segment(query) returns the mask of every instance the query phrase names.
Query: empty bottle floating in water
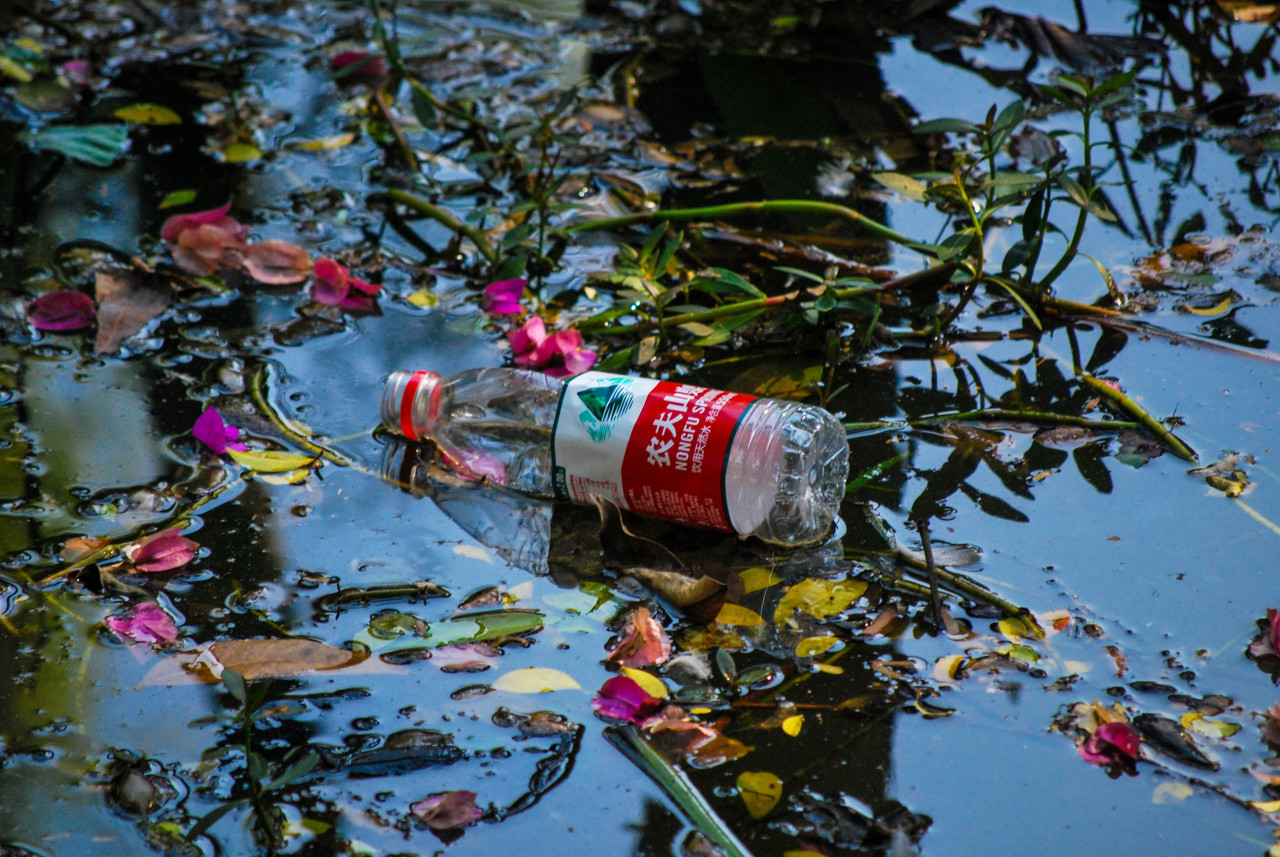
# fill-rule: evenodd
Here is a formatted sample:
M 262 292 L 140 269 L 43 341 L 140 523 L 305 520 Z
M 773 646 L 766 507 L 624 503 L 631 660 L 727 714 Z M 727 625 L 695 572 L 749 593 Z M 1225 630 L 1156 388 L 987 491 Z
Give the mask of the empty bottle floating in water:
M 445 378 L 431 371 L 395 372 L 387 379 L 381 405 L 382 425 L 413 440 L 431 438 L 458 467 L 509 488 L 536 496 L 589 504 L 596 493 L 633 512 L 670 521 L 757 537 L 769 543 L 792 546 L 817 542 L 830 530 L 845 490 L 849 449 L 843 425 L 822 408 L 674 382 L 590 372 L 563 381 L 529 370 L 490 368 L 470 370 Z

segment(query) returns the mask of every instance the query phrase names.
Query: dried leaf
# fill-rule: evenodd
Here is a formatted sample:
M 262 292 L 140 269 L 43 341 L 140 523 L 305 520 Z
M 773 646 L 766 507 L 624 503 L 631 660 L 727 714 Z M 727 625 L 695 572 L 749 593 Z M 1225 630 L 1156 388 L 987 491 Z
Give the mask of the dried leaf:
M 738 574 L 743 584 L 743 594 L 747 594 L 781 584 L 783 580 L 764 567 L 747 568 Z
M 336 669 L 360 663 L 365 657 L 351 651 L 334 647 L 308 639 L 293 638 L 289 639 L 253 639 L 220 641 L 209 646 L 193 665 L 203 666 L 217 679 L 225 668 L 241 674 L 246 680 L 300 676 L 314 671 Z
M 817 656 L 829 650 L 839 642 L 838 638 L 833 635 L 821 635 L 803 638 L 796 646 L 795 655 L 800 658 L 808 658 Z
M 98 326 L 95 348 L 96 354 L 112 354 L 118 351 L 122 342 L 140 331 L 148 323 L 160 315 L 168 308 L 171 298 L 171 289 L 157 282 L 155 277 L 127 269 L 110 269 L 96 272 L 95 289 L 98 305 Z
M 495 690 L 525 694 L 549 692 L 559 690 L 567 690 L 580 689 L 580 685 L 569 675 L 556 669 L 540 667 L 529 667 L 511 671 L 504 674 L 490 685 Z
M 752 817 L 758 820 L 768 815 L 781 798 L 782 792 L 782 783 L 779 777 L 770 772 L 744 772 L 737 777 L 738 792 Z

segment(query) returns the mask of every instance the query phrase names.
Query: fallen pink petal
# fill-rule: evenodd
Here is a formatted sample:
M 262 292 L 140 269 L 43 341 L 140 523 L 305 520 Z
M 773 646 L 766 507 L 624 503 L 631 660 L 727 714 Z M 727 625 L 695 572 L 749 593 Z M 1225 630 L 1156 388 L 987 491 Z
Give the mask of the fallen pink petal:
M 177 231 L 173 240 L 168 242 L 176 265 L 187 272 L 202 276 L 214 273 L 218 268 L 234 266 L 240 261 L 240 252 L 247 247 L 244 238 L 247 234 L 247 228 L 227 218 L 233 226 L 205 223 L 194 223 Z
M 237 427 L 226 424 L 217 409 L 209 407 L 199 416 L 193 426 L 193 436 L 220 456 L 230 449 L 242 451 L 249 449 L 247 445 L 239 441 L 240 432 Z
M 535 316 L 508 334 L 508 340 L 515 354 L 514 362 L 521 367 L 541 370 L 553 377 L 568 377 L 588 370 L 596 361 L 596 353 L 584 347 L 581 333 L 572 327 L 548 336 L 543 320 Z
M 635 723 L 640 723 L 661 708 L 661 700 L 649 694 L 634 680 L 625 676 L 616 676 L 605 682 L 591 704 L 594 711 L 607 718 Z
M 183 232 L 204 227 L 210 227 L 242 243 L 248 238 L 249 227 L 228 216 L 231 204 L 230 202 L 219 208 L 201 212 L 174 215 L 165 220 L 161 229 L 161 238 L 168 244 L 175 244 Z
M 614 662 L 626 667 L 635 668 L 664 663 L 671 657 L 671 641 L 666 632 L 646 607 L 641 606 L 630 614 L 622 631 L 621 638 L 616 647 L 607 655 L 606 660 Z
M 357 311 L 373 309 L 373 296 L 380 292 L 381 286 L 351 276 L 348 268 L 330 257 L 321 257 L 315 261 L 312 270 L 312 297 L 321 304 L 337 306 Z
M 499 459 L 491 454 L 479 451 L 465 451 L 456 458 L 448 456 L 454 466 L 461 470 L 478 477 L 490 479 L 500 483 L 505 481 L 506 474 L 504 465 Z
M 434 794 L 410 806 L 410 810 L 421 820 L 434 830 L 448 830 L 468 826 L 481 818 L 484 812 L 475 804 L 477 793 L 466 790 L 456 790 Z
M 185 565 L 193 560 L 199 548 L 197 543 L 180 535 L 180 530 L 173 528 L 160 532 L 126 549 L 125 555 L 137 571 L 149 573 L 168 571 Z
M 526 280 L 521 278 L 493 282 L 484 289 L 484 301 L 483 308 L 485 312 L 500 315 L 509 315 L 518 314 L 523 311 L 520 299 L 527 284 Z
M 330 59 L 330 70 L 343 81 L 357 81 L 363 83 L 376 83 L 387 75 L 387 66 L 382 56 L 366 51 L 352 50 L 340 52 Z
M 1111 722 L 1101 724 L 1095 732 L 1078 748 L 1079 754 L 1084 760 L 1096 765 L 1104 765 L 1116 762 L 1126 762 L 1136 760 L 1140 751 L 1140 739 L 1133 727 L 1127 723 Z
M 87 294 L 73 290 L 58 290 L 41 296 L 27 304 L 27 319 L 37 329 L 48 331 L 65 331 L 82 329 L 91 325 L 95 318 L 95 310 L 93 300 Z
M 180 634 L 172 617 L 156 604 L 152 602 L 144 602 L 133 606 L 125 615 L 112 615 L 105 618 L 104 623 L 107 628 L 121 638 L 137 642 L 162 645 L 176 641 Z
M 289 284 L 303 282 L 311 272 L 312 266 L 310 257 L 304 248 L 292 243 L 278 240 L 265 240 L 250 245 L 242 251 L 243 264 L 249 275 L 258 282 L 269 284 Z

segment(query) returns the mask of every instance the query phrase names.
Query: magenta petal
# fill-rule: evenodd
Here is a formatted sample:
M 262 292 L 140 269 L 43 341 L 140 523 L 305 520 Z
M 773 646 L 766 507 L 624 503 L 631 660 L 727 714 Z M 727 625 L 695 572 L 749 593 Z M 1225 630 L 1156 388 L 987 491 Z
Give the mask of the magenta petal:
M 103 621 L 107 628 L 120 637 L 144 643 L 166 644 L 179 639 L 179 632 L 172 618 L 166 612 L 152 601 L 134 605 L 126 616 L 109 616 Z
M 319 303 L 336 306 L 341 304 L 347 297 L 350 290 L 350 280 L 348 268 L 328 257 L 323 257 L 316 260 L 313 267 L 312 296 Z
M 1091 764 L 1103 765 L 1118 761 L 1137 760 L 1140 750 L 1140 739 L 1133 727 L 1127 723 L 1109 722 L 1101 725 L 1078 749 L 1079 755 Z
M 592 707 L 597 713 L 610 718 L 638 723 L 658 709 L 661 704 L 659 699 L 649 694 L 635 681 L 625 676 L 617 676 L 605 682 L 598 694 L 592 701 Z
M 545 324 L 541 318 L 535 316 L 527 321 L 520 327 L 511 331 L 508 335 L 509 342 L 514 353 L 520 355 L 534 350 L 547 339 Z
M 229 445 L 228 441 L 236 441 L 239 437 L 239 430 L 226 424 L 216 408 L 209 407 L 202 413 L 193 426 L 193 435 L 217 454 L 225 454 L 228 448 L 245 449 L 244 444 Z
M 483 307 L 486 312 L 503 315 L 517 314 L 524 310 L 519 301 L 528 282 L 522 278 L 494 282 L 484 289 L 485 301 Z
M 144 541 L 126 550 L 126 556 L 139 572 L 153 573 L 171 570 L 191 562 L 199 547 L 197 543 L 180 535 L 178 528 L 172 528 L 156 534 Z
M 437 830 L 447 830 L 466 826 L 478 820 L 484 813 L 475 805 L 476 793 L 466 790 L 456 790 L 447 792 L 434 794 L 410 806 L 411 811 L 431 828 Z
M 203 226 L 211 226 L 217 230 L 226 234 L 228 240 L 235 242 L 243 242 L 247 237 L 250 229 L 227 215 L 232 203 L 228 203 L 216 209 L 200 212 L 170 216 L 162 225 L 161 238 L 170 245 L 177 243 L 181 234 L 185 231 L 198 229 Z
M 42 295 L 27 305 L 28 321 L 39 330 L 56 331 L 74 330 L 86 327 L 93 323 L 95 316 L 94 302 L 87 294 L 72 290 L 59 290 Z

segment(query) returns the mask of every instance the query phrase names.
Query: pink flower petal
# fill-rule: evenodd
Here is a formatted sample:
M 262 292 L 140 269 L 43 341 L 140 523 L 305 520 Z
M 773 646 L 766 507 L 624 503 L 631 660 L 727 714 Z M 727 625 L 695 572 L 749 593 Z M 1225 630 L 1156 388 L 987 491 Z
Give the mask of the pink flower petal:
M 622 632 L 622 637 L 616 647 L 607 655 L 606 659 L 625 667 L 636 668 L 663 663 L 671 657 L 671 642 L 669 636 L 646 607 L 640 606 L 630 614 Z
M 330 59 L 330 69 L 334 72 L 342 72 L 347 69 L 352 69 L 342 75 L 343 79 L 368 83 L 378 81 L 387 74 L 387 68 L 383 57 L 370 52 L 353 50 L 340 52 Z
M 1248 648 L 1248 653 L 1255 658 L 1271 655 L 1280 655 L 1280 612 L 1273 608 L 1267 608 L 1265 625 L 1262 633 L 1255 638 Z
M 431 795 L 423 800 L 411 805 L 410 810 L 434 830 L 447 830 L 467 826 L 478 820 L 484 814 L 476 805 L 476 793 L 465 790 L 455 790 Z
M 228 449 L 243 450 L 249 449 L 246 444 L 237 442 L 240 434 L 239 429 L 226 424 L 216 409 L 212 408 L 207 408 L 196 421 L 193 427 L 193 435 L 217 454 L 225 454 Z
M 173 244 L 177 243 L 180 234 L 188 230 L 196 229 L 203 225 L 211 226 L 227 235 L 236 241 L 243 242 L 247 239 L 249 228 L 228 216 L 231 204 L 230 202 L 214 210 L 170 216 L 162 225 L 161 236 L 166 243 Z
M 594 711 L 605 717 L 635 723 L 639 723 L 659 709 L 662 701 L 649 694 L 635 681 L 625 676 L 615 676 L 604 683 L 591 704 Z
M 1098 728 L 1078 749 L 1079 755 L 1091 764 L 1102 765 L 1118 761 L 1129 761 L 1136 760 L 1140 751 L 1140 738 L 1130 724 L 1118 722 L 1102 723 Z
M 200 545 L 182 536 L 176 527 L 160 532 L 126 549 L 125 554 L 137 571 L 151 573 L 173 570 L 192 561 Z
M 293 243 L 276 240 L 265 240 L 249 245 L 242 253 L 244 265 L 250 276 L 259 282 L 270 284 L 289 284 L 304 281 L 313 269 L 309 255 L 303 248 Z
M 71 290 L 57 290 L 43 295 L 30 302 L 27 306 L 28 321 L 37 329 L 49 331 L 63 331 L 80 329 L 91 325 L 95 318 L 95 310 L 92 298 L 82 292 Z
M 493 282 L 484 289 L 484 311 L 494 314 L 505 315 L 518 314 L 524 310 L 519 301 L 528 282 L 522 278 Z
M 545 324 L 540 317 L 534 316 L 526 321 L 521 327 L 511 331 L 508 335 L 509 342 L 514 353 L 519 356 L 534 350 L 547 339 Z
M 212 224 L 197 224 L 178 233 L 176 241 L 170 244 L 175 263 L 184 270 L 201 276 L 211 274 L 220 267 L 233 265 L 238 259 L 238 252 L 246 247 L 244 241 L 231 232 Z
M 476 476 L 493 480 L 503 484 L 505 480 L 505 467 L 501 461 L 492 454 L 480 451 L 469 450 L 461 453 L 457 459 L 449 455 L 449 460 L 458 468 Z
M 153 602 L 143 602 L 130 608 L 129 612 L 123 616 L 113 615 L 105 618 L 104 623 L 108 629 L 122 638 L 138 642 L 164 645 L 176 640 L 181 636 L 171 616 Z

